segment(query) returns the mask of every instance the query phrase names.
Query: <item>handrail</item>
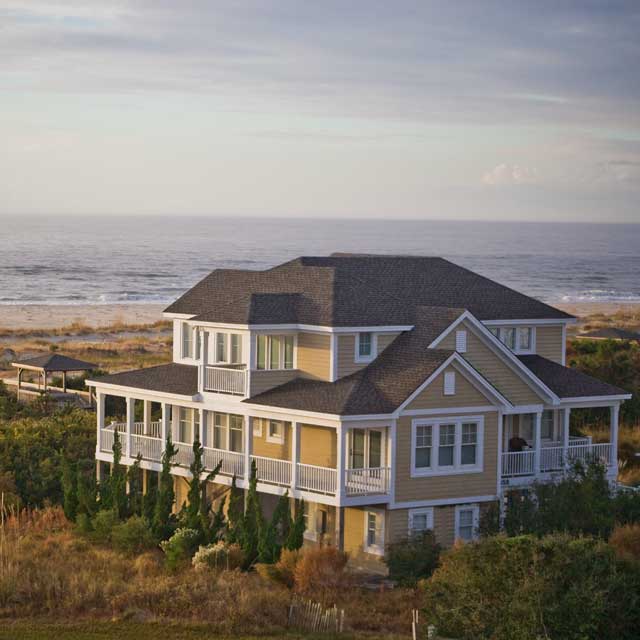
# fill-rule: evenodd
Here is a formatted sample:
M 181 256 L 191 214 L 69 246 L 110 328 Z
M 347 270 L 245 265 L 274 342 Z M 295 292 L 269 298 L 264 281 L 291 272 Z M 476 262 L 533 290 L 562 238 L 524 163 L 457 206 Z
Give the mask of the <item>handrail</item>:
M 234 395 L 246 395 L 248 373 L 246 369 L 236 369 L 218 366 L 204 365 L 203 387 L 205 391 L 209 391 Z

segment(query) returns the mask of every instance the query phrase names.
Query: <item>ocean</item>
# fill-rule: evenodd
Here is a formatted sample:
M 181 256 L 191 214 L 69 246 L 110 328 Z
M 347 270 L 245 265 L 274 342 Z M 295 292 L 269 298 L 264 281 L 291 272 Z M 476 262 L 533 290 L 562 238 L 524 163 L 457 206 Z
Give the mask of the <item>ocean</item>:
M 441 256 L 546 302 L 604 302 L 611 301 L 640 302 L 640 225 L 606 224 L 473 222 L 404 220 L 371 220 L 160 217 L 21 217 L 0 217 L 0 304 L 66 304 L 169 303 L 214 268 L 264 269 L 300 255 L 326 255 L 332 252 L 393 253 Z

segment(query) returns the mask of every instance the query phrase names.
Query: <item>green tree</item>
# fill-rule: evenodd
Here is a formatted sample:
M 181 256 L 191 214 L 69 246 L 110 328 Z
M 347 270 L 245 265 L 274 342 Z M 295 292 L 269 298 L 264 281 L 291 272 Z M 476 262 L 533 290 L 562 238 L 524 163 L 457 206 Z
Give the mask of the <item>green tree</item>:
M 143 456 L 139 453 L 131 466 L 127 469 L 128 499 L 128 515 L 142 515 L 143 495 L 143 485 L 142 470 L 140 466 Z
M 97 488 L 95 474 L 95 465 L 93 461 L 87 460 L 80 460 L 77 465 L 77 511 L 78 515 L 83 514 L 90 518 L 96 513 L 98 504 L 97 501 Z
M 305 523 L 304 516 L 304 500 L 300 500 L 296 502 L 295 515 L 287 537 L 284 543 L 284 547 L 289 550 L 296 550 L 302 547 L 304 540 Z
M 161 539 L 165 539 L 170 536 L 174 528 L 174 521 L 172 517 L 173 506 L 175 501 L 174 482 L 171 470 L 173 465 L 172 461 L 178 451 L 172 442 L 171 433 L 168 433 L 162 457 L 162 469 L 160 475 L 157 498 L 154 511 L 153 524 L 152 523 L 154 533 Z
M 78 505 L 77 484 L 77 475 L 75 466 L 62 455 L 61 469 L 62 471 L 62 478 L 61 480 L 63 492 L 63 508 L 66 518 L 73 522 L 76 518 Z
M 109 479 L 109 485 L 110 507 L 114 509 L 120 519 L 124 519 L 127 515 L 128 507 L 128 498 L 126 488 L 126 471 L 124 467 L 121 463 L 122 453 L 122 445 L 118 431 L 114 429 L 114 436 L 112 449 L 113 453 L 113 462 L 111 468 L 111 473 Z
M 253 564 L 258 558 L 259 546 L 260 539 L 263 534 L 264 520 L 257 490 L 257 469 L 255 460 L 252 460 L 250 481 L 247 494 L 245 511 L 242 529 L 242 537 L 240 541 L 241 546 L 245 555 L 245 562 L 247 568 Z
M 226 540 L 230 543 L 236 543 L 240 544 L 244 536 L 243 528 L 244 522 L 244 498 L 243 491 L 237 488 L 235 474 L 232 479 L 232 483 L 230 489 L 229 506 L 227 510 L 227 531 Z

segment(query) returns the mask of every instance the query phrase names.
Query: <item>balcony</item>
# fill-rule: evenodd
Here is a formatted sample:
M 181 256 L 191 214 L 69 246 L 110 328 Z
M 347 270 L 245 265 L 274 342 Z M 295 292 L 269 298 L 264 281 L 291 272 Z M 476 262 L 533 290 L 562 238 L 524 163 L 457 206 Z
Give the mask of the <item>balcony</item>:
M 248 372 L 244 365 L 215 366 L 205 365 L 203 368 L 203 387 L 204 391 L 241 396 L 245 396 L 247 391 Z

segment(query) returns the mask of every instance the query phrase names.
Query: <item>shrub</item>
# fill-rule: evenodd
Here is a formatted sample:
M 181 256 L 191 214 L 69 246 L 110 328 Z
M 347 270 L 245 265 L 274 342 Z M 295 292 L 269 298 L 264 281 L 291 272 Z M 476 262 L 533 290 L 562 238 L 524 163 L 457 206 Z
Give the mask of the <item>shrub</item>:
M 347 586 L 349 579 L 346 569 L 348 555 L 331 546 L 323 547 L 311 547 L 303 551 L 294 569 L 294 585 L 296 591 L 308 597 L 319 600 L 326 604 L 336 603 L 338 591 Z
M 419 579 L 431 577 L 438 564 L 441 547 L 436 543 L 434 531 L 428 530 L 423 533 L 402 541 L 389 545 L 385 557 L 385 562 L 389 569 L 389 577 L 403 585 L 415 585 Z
M 264 578 L 285 586 L 289 588 L 293 588 L 295 581 L 295 569 L 298 561 L 303 554 L 298 550 L 282 549 L 279 560 L 274 564 L 259 563 L 255 567 L 260 576 Z
M 231 570 L 242 567 L 244 562 L 244 558 L 241 547 L 235 543 L 230 545 L 221 541 L 217 543 L 199 547 L 192 559 L 192 563 L 195 569 L 200 570 L 212 569 L 219 570 Z
M 97 542 L 105 544 L 111 542 L 111 539 L 114 528 L 118 525 L 119 519 L 115 510 L 109 509 L 98 512 L 94 517 L 91 524 L 92 534 L 92 538 Z
M 640 561 L 640 524 L 626 525 L 616 527 L 610 536 L 609 543 L 613 548 L 618 558 L 626 560 L 636 561 Z
M 155 540 L 150 528 L 150 524 L 145 518 L 138 516 L 132 516 L 126 521 L 115 526 L 112 531 L 111 537 L 114 547 L 127 553 L 138 553 L 155 545 Z
M 169 570 L 174 571 L 188 563 L 191 559 L 198 545 L 200 538 L 200 532 L 193 529 L 183 528 L 178 528 L 170 538 L 160 544 L 161 548 L 165 554 L 165 564 Z
M 441 565 L 425 585 L 427 619 L 434 622 L 442 635 L 465 639 L 510 638 L 516 640 L 527 640 L 538 637 L 582 640 L 606 637 L 631 638 L 637 621 L 637 592 L 623 590 L 620 585 L 636 585 L 640 572 L 631 565 L 617 562 L 610 546 L 602 541 L 591 538 L 574 538 L 564 535 L 554 535 L 541 538 L 530 536 L 486 538 L 475 544 L 459 545 L 443 555 Z M 611 625 L 615 615 L 616 634 L 611 634 Z

